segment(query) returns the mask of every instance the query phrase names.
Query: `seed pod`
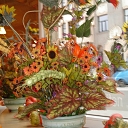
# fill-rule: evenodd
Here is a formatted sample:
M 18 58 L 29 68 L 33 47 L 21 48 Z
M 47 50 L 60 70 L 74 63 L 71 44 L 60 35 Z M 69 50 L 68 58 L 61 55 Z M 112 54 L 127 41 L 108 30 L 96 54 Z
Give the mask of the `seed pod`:
M 40 115 L 38 111 L 32 111 L 30 114 L 30 121 L 32 126 L 39 126 L 40 124 Z
M 21 114 L 23 111 L 25 107 L 23 106 L 19 106 L 18 110 L 18 114 Z

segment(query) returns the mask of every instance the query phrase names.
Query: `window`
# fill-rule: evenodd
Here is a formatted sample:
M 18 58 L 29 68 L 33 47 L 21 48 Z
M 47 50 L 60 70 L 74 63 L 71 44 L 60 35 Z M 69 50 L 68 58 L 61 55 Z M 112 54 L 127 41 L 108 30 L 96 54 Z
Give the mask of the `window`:
M 65 22 L 62 26 L 62 34 L 65 35 L 66 33 L 66 24 Z
M 104 16 L 99 16 L 99 32 L 103 32 L 108 30 L 108 15 L 102 15 Z
M 101 0 L 102 2 L 106 2 L 106 0 Z
M 125 22 L 128 21 L 128 9 L 126 9 L 125 8 L 124 13 Z
M 61 1 L 62 7 L 66 5 L 67 1 L 68 0 L 63 0 Z
M 101 0 L 101 2 L 106 2 L 106 0 Z M 99 0 L 96 1 L 98 2 Z

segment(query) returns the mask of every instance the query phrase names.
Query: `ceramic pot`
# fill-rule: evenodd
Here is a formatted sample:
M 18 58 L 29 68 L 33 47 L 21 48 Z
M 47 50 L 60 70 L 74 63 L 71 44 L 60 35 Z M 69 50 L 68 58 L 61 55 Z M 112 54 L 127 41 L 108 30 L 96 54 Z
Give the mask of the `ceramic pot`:
M 25 98 L 4 98 L 4 103 L 7 108 L 12 111 L 14 111 L 18 110 L 19 106 L 23 105 L 22 106 L 25 104 Z
M 58 117 L 54 119 L 50 120 L 45 116 L 42 116 L 41 114 L 42 120 L 42 124 L 44 127 L 45 128 L 82 128 L 84 126 L 86 117 L 85 118 L 85 114 L 81 114 L 83 115 L 70 116 L 66 117 Z

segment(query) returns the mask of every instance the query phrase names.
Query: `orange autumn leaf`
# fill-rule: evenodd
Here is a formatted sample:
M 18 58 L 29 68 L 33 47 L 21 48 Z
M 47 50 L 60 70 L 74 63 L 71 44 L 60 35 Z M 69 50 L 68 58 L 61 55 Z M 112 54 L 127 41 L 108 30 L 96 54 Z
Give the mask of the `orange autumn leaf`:
M 119 3 L 119 1 L 117 0 L 107 0 L 107 2 L 111 3 L 115 6 L 113 7 L 117 7 Z
M 80 4 L 84 5 L 85 3 L 86 5 L 86 1 L 84 0 L 79 0 Z

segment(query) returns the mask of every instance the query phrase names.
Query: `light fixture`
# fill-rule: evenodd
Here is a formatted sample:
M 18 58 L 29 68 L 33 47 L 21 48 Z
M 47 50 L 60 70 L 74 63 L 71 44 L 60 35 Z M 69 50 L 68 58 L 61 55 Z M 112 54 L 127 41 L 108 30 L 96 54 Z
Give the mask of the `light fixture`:
M 0 27 L 0 34 L 6 34 L 6 32 L 4 28 L 5 27 Z

